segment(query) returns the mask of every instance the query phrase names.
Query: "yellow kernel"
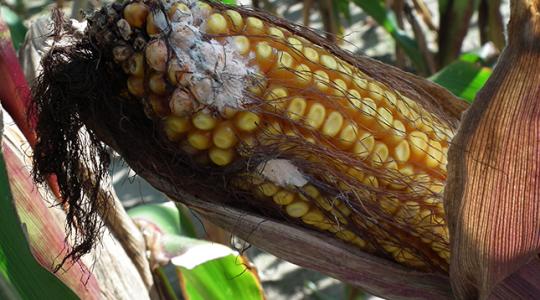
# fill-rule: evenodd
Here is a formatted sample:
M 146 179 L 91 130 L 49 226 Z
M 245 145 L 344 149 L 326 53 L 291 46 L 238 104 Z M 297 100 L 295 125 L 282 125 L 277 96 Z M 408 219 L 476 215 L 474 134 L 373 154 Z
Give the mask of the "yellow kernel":
M 376 177 L 372 176 L 373 175 L 369 175 L 365 177 L 362 182 L 363 183 L 367 185 L 371 186 L 375 188 L 377 188 L 379 187 L 379 183 Z
M 167 12 L 168 17 L 173 21 L 178 21 L 182 19 L 182 17 L 177 18 L 176 15 L 178 11 L 180 17 L 181 16 L 187 16 L 191 15 L 191 11 L 186 4 L 177 2 L 171 6 Z
M 400 120 L 396 119 L 393 122 L 387 137 L 386 140 L 387 141 L 391 144 L 396 144 L 400 142 L 405 139 L 406 135 L 406 127 Z
M 313 199 L 314 199 L 321 195 L 320 194 L 316 187 L 315 187 L 311 185 L 307 185 L 303 187 L 302 186 L 302 191 L 309 197 Z M 301 198 L 301 199 L 305 201 L 309 201 L 310 200 L 301 193 L 299 194 Z
M 234 157 L 234 150 L 232 149 L 223 149 L 215 147 L 214 147 L 209 150 L 208 154 L 209 156 L 211 161 L 217 165 L 222 166 L 229 165 L 227 164 L 231 163 Z
M 443 155 L 441 143 L 433 140 L 430 140 L 429 143 L 427 151 L 426 160 L 426 164 L 428 168 L 433 168 L 438 166 L 442 161 L 442 157 Z
M 275 77 L 280 78 L 288 78 L 295 74 L 293 69 L 292 69 L 294 61 L 294 60 L 288 52 L 280 51 L 277 54 L 277 58 L 276 62 L 275 69 L 272 75 Z
M 225 13 L 226 17 L 230 24 L 234 32 L 237 32 L 243 29 L 244 25 L 244 22 L 242 16 L 237 11 L 231 10 L 226 10 Z
M 379 107 L 377 110 L 377 123 L 383 131 L 388 131 L 391 127 L 393 123 L 393 116 L 392 114 L 389 110 L 384 107 Z
M 415 159 L 420 160 L 425 156 L 428 145 L 428 138 L 426 134 L 422 132 L 418 131 L 412 131 L 408 136 L 408 138 L 411 150 L 411 157 L 414 157 Z
M 347 95 L 349 103 L 353 108 L 357 109 L 361 109 L 362 107 L 362 97 L 360 93 L 356 90 L 354 89 L 350 89 L 347 91 Z
M 347 94 L 347 83 L 343 80 L 339 78 L 337 79 L 335 79 L 333 83 L 334 93 L 336 96 L 340 96 L 340 97 L 348 95 Z
M 360 76 L 356 75 L 353 77 L 353 81 L 357 88 L 358 88 L 362 91 L 366 91 L 368 89 L 369 85 L 369 84 L 368 80 Z
M 296 97 L 291 100 L 288 105 L 287 111 L 288 117 L 292 120 L 298 120 L 303 117 L 304 114 L 307 106 L 307 102 L 306 102 L 305 98 L 300 97 Z
M 232 125 L 228 122 L 223 122 L 217 126 L 213 132 L 213 136 L 212 139 L 214 144 L 219 148 L 226 149 L 233 147 L 237 142 L 237 137 Z
M 350 122 L 346 122 L 348 123 L 344 126 L 339 135 L 339 142 L 342 147 L 346 149 L 347 148 L 351 147 L 353 145 L 357 138 L 358 132 L 358 126 L 354 123 Z
M 328 90 L 330 84 L 329 77 L 327 73 L 321 70 L 317 70 L 316 72 L 315 70 L 313 77 L 314 77 L 314 81 L 318 89 L 324 92 L 324 91 Z
M 273 107 L 278 107 L 280 108 L 284 106 L 288 99 L 288 94 L 287 89 L 286 89 L 282 87 L 273 87 L 275 88 L 270 88 L 266 96 L 265 95 L 265 100 L 270 103 Z
M 253 17 L 248 17 L 246 20 L 246 29 L 249 34 L 254 35 L 260 35 L 264 34 L 264 25 L 263 21 L 257 18 Z
M 338 64 L 338 71 L 340 74 L 341 78 L 342 78 L 348 83 L 350 83 L 352 79 L 352 70 L 345 62 L 341 61 Z
M 306 116 L 306 122 L 307 124 L 315 129 L 318 129 L 323 123 L 325 119 L 326 115 L 326 110 L 324 106 L 319 103 L 315 103 L 310 107 Z
M 124 17 L 131 27 L 141 28 L 146 20 L 147 16 L 149 13 L 149 9 L 146 5 L 142 3 L 135 2 L 129 4 L 124 8 L 123 13 Z
M 319 56 L 318 52 L 314 49 L 309 47 L 304 47 L 303 51 L 303 55 L 311 62 L 314 64 L 318 64 L 319 62 Z
M 353 153 L 357 155 L 359 158 L 363 159 L 369 156 L 373 149 L 375 144 L 375 140 L 373 135 L 371 133 L 359 130 L 358 139 L 353 149 Z
M 296 201 L 292 203 L 288 205 L 287 205 L 285 209 L 287 214 L 292 217 L 297 218 L 304 217 L 302 216 L 306 215 L 310 208 L 308 203 L 301 201 Z
M 379 142 L 375 142 L 375 144 L 373 150 L 371 154 L 371 159 L 374 165 L 380 165 L 386 162 L 388 158 L 389 152 L 388 147 L 383 143 Z
M 268 28 L 268 35 L 273 38 L 282 39 L 284 39 L 284 35 L 283 32 L 279 29 L 275 27 L 272 27 Z
M 195 114 L 192 119 L 192 122 L 195 127 L 202 130 L 210 130 L 214 128 L 217 123 L 217 121 L 211 114 L 200 111 Z
M 343 125 L 344 120 L 342 115 L 338 112 L 336 111 L 332 111 L 328 116 L 322 128 L 322 133 L 324 134 L 332 137 L 338 134 L 341 129 Z
M 269 182 L 267 182 L 262 184 L 258 187 L 259 189 L 263 194 L 264 195 L 268 197 L 272 197 L 273 196 L 278 192 L 279 188 L 275 185 Z
M 243 131 L 250 132 L 254 130 L 258 127 L 258 125 L 260 122 L 260 117 L 256 114 L 252 112 L 246 111 L 241 111 L 235 116 L 234 123 L 237 128 Z
M 330 70 L 336 70 L 337 68 L 337 63 L 335 59 L 332 56 L 324 54 L 320 56 L 320 63 L 326 68 Z
M 303 47 L 303 45 L 301 41 L 295 38 L 291 37 L 290 36 L 287 40 L 289 46 L 293 48 L 293 53 L 302 53 Z
M 408 161 L 408 160 L 410 156 L 410 146 L 408 141 L 407 140 L 402 140 L 399 144 L 398 143 L 394 149 L 393 155 L 396 161 L 402 163 Z
M 269 69 L 274 63 L 275 58 L 274 49 L 266 42 L 259 42 L 256 46 L 255 50 L 255 54 L 256 60 L 260 68 L 261 72 L 267 72 Z
M 205 150 L 211 147 L 211 133 L 206 131 L 201 131 L 197 130 L 192 132 L 188 133 L 188 137 L 187 139 L 190 145 L 194 148 L 198 150 Z
M 245 36 L 235 36 L 233 40 L 234 45 L 239 54 L 243 55 L 247 55 L 249 53 L 250 49 L 250 43 L 249 39 Z
M 311 83 L 312 77 L 312 72 L 310 68 L 306 65 L 304 64 L 300 64 L 295 68 L 295 72 L 296 77 L 295 77 L 297 85 L 300 86 L 306 86 Z
M 347 241 L 351 241 L 355 239 L 356 237 L 356 236 L 352 231 L 348 230 L 342 230 L 337 232 L 336 231 L 336 236 L 341 239 Z
M 396 96 L 393 92 L 385 90 L 383 93 L 385 103 L 388 107 L 393 108 L 397 106 L 397 100 Z
M 228 32 L 227 21 L 224 16 L 218 13 L 213 13 L 215 14 L 210 15 L 206 21 L 206 33 L 209 34 L 225 34 Z
M 358 117 L 363 121 L 359 124 L 368 124 L 372 122 L 375 118 L 377 114 L 377 107 L 375 103 L 372 99 L 368 98 L 364 98 L 362 101 L 361 113 Z
M 288 191 L 284 190 L 280 190 L 273 196 L 273 200 L 276 204 L 281 205 L 287 205 L 293 202 L 295 197 L 293 196 L 296 196 L 292 193 Z
M 362 248 L 365 248 L 367 245 L 366 241 L 358 237 L 356 237 L 356 238 L 352 240 L 352 244 L 353 243 L 357 245 Z
M 302 221 L 307 224 L 312 225 L 318 224 L 319 223 L 323 223 L 323 222 L 325 219 L 325 217 L 321 211 L 317 209 L 313 209 L 312 207 L 309 212 L 302 217 Z
M 182 134 L 186 133 L 190 128 L 190 121 L 188 117 L 181 117 L 172 115 L 168 115 L 163 121 L 163 125 L 166 136 L 167 135 L 168 139 L 172 141 L 178 141 Z
M 375 100 L 376 101 L 380 101 L 382 100 L 384 95 L 384 91 L 382 87 L 378 84 L 373 82 L 369 82 L 368 87 L 369 93 L 369 97 Z

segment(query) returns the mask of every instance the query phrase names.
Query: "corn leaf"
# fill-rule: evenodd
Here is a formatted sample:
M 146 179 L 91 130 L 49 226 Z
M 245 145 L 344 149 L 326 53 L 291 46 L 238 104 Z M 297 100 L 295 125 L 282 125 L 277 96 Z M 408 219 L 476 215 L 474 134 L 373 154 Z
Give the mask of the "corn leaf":
M 178 209 L 172 201 L 167 203 L 159 204 L 151 204 L 141 205 L 133 208 L 128 211 L 128 215 L 134 219 L 142 219 L 155 225 L 161 232 L 165 234 L 178 235 L 190 237 L 196 237 L 194 226 L 187 211 Z
M 490 76 L 492 72 L 491 68 L 485 67 L 481 64 L 480 59 L 476 54 L 464 54 L 457 60 L 447 66 L 429 78 L 430 80 L 446 88 L 457 96 L 462 98 L 470 103 L 475 99 L 476 95 L 482 88 Z
M 227 247 L 220 244 L 176 236 L 164 236 L 165 251 L 171 259 L 172 264 L 176 266 L 178 274 L 182 287 L 182 291 L 185 299 L 196 300 L 210 299 L 221 300 L 231 299 L 248 300 L 263 299 L 264 295 L 255 270 L 250 269 L 247 262 L 238 253 Z
M 15 48 L 18 49 L 24 40 L 27 29 L 25 25 L 23 24 L 23 20 L 14 12 L 8 8 L 4 6 L 0 6 L 0 15 L 5 21 L 8 25 L 11 36 L 12 42 Z
M 25 232 L 16 212 L 10 188 L 4 155 L 0 152 L 0 218 L 2 222 L 0 229 L 0 270 L 7 282 L 11 284 L 17 291 L 23 299 L 79 299 L 70 289 L 52 274 L 39 265 L 33 256 L 28 245 Z
M 427 64 L 415 40 L 408 36 L 398 27 L 395 14 L 390 10 L 386 10 L 382 3 L 380 1 L 368 0 L 353 0 L 351 1 L 360 7 L 383 27 L 394 39 L 397 45 L 401 47 L 414 64 L 418 71 L 425 73 L 428 71 Z

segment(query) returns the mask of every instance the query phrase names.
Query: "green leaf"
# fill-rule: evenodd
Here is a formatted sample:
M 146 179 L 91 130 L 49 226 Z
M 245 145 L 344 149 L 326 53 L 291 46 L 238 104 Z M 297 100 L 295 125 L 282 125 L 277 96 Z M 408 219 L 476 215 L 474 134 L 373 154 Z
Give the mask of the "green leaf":
M 18 217 L 11 194 L 10 189 L 5 161 L 2 153 L 0 153 L 0 220 L 2 220 L 2 226 L 0 226 L 0 272 L 4 277 L 8 283 L 12 285 L 23 299 L 78 299 L 71 289 L 62 283 L 59 279 L 39 265 L 33 256 L 27 243 L 25 234 Z
M 472 53 L 468 53 L 463 55 L 457 60 L 453 62 L 428 79 L 444 87 L 453 93 L 469 102 L 473 101 L 479 91 L 484 85 L 490 76 L 492 72 L 491 68 L 486 67 L 481 64 L 481 58 L 477 55 Z
M 393 37 L 395 41 L 404 51 L 414 64 L 419 71 L 427 73 L 427 64 L 415 40 L 408 36 L 398 27 L 395 14 L 391 10 L 387 10 L 380 1 L 368 0 L 353 0 L 351 1 L 360 7 L 375 20 Z
M 253 270 L 249 269 L 245 261 L 238 253 L 227 247 L 219 244 L 198 240 L 186 238 L 169 236 L 164 238 L 166 251 L 169 255 L 175 252 L 180 254 L 171 259 L 172 264 L 176 266 L 180 280 L 182 285 L 182 289 L 185 299 L 194 300 L 212 299 L 217 300 L 235 299 L 242 300 L 255 300 L 263 299 L 264 295 L 259 281 L 257 276 Z
M 14 12 L 6 7 L 0 5 L 0 17 L 3 18 L 8 25 L 11 34 L 12 42 L 16 50 L 18 50 L 20 46 L 24 41 L 27 30 L 26 26 L 24 26 L 22 19 Z
M 221 2 L 225 4 L 232 5 L 236 5 L 236 0 L 222 0 Z
M 178 209 L 173 202 L 168 202 L 161 204 L 147 204 L 138 206 L 128 210 L 128 215 L 134 219 L 142 219 L 151 223 L 158 227 L 162 233 L 167 234 L 186 236 L 191 237 L 196 237 L 196 233 L 188 211 L 186 210 Z

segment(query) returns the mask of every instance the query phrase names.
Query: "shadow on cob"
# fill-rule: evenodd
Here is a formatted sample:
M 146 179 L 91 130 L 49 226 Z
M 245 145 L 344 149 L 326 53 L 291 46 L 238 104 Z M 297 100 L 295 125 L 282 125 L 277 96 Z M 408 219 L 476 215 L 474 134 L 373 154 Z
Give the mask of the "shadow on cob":
M 133 169 L 173 199 L 184 202 L 188 194 L 221 209 L 239 210 L 297 228 L 304 228 L 302 232 L 327 239 L 359 255 L 366 253 L 404 265 L 403 270 L 447 274 L 449 258 L 449 240 L 442 200 L 446 171 L 446 154 L 465 104 L 443 89 L 423 79 L 364 57 L 357 57 L 334 46 L 312 31 L 261 12 L 209 2 L 186 1 L 130 1 L 105 7 L 88 18 L 88 25 L 84 33 L 77 32 L 59 17 L 56 21 L 55 38 L 69 43 L 55 46 L 42 58 L 43 71 L 34 86 L 34 111 L 38 117 L 37 131 L 40 137 L 34 156 L 36 178 L 41 181 L 55 173 L 71 219 L 81 239 L 71 256 L 78 257 L 90 249 L 99 233 L 94 212 L 107 202 L 97 197 L 97 187 L 107 175 L 109 154 L 102 140 L 123 156 Z

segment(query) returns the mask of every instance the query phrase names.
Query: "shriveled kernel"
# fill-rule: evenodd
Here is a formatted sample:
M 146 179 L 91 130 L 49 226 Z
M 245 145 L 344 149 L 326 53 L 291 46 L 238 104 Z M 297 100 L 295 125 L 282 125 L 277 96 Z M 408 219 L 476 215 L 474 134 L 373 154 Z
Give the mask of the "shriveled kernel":
M 192 122 L 195 127 L 201 130 L 210 130 L 214 128 L 216 126 L 217 122 L 216 118 L 211 115 L 210 113 L 205 113 L 207 112 L 200 111 L 195 114 L 192 119 Z
M 294 194 L 286 190 L 280 190 L 273 196 L 273 200 L 276 204 L 281 205 L 287 205 L 293 202 L 295 198 L 294 196 L 296 196 Z
M 123 14 L 125 19 L 126 19 L 130 26 L 138 28 L 142 28 L 149 12 L 149 8 L 144 3 L 135 2 L 127 5 L 124 9 Z
M 213 132 L 213 136 L 212 138 L 213 142 L 218 148 L 227 149 L 233 147 L 237 142 L 237 137 L 232 125 L 230 122 L 222 122 L 217 126 Z
M 144 63 L 144 55 L 140 52 L 138 52 L 134 54 L 128 59 L 128 65 L 129 73 L 135 76 L 142 77 L 144 76 L 144 70 L 145 72 Z
M 194 148 L 198 150 L 205 150 L 210 148 L 212 143 L 211 140 L 211 132 L 205 131 L 196 130 L 189 133 L 188 132 L 188 137 L 187 139 L 190 145 Z
M 323 91 L 323 92 L 328 90 L 329 88 L 330 83 L 328 74 L 325 72 L 321 70 L 318 70 L 314 72 L 314 76 L 313 74 L 315 84 L 319 90 Z
M 252 112 L 246 111 L 241 111 L 235 116 L 234 123 L 237 128 L 243 131 L 248 132 L 255 130 L 260 122 L 260 117 L 256 114 Z
M 373 150 L 375 143 L 375 139 L 373 135 L 371 133 L 359 130 L 358 139 L 353 149 L 353 153 L 357 155 L 358 157 L 362 159 L 366 158 L 370 155 Z
M 167 91 L 167 86 L 165 80 L 164 74 L 162 73 L 154 73 L 152 74 L 151 74 L 149 79 L 148 82 L 149 89 L 154 93 L 160 95 L 165 95 Z
M 355 123 L 351 122 L 347 122 L 347 123 L 343 128 L 339 134 L 339 142 L 342 147 L 346 149 L 352 146 L 355 142 L 357 138 L 358 132 L 359 132 L 358 127 Z
M 319 62 L 319 54 L 315 49 L 308 47 L 304 47 L 303 51 L 303 55 L 312 63 L 314 64 L 318 64 Z
M 305 112 L 307 106 L 307 102 L 305 98 L 300 97 L 296 97 L 291 100 L 288 105 L 287 111 L 288 117 L 292 120 L 298 120 L 302 118 Z
M 344 121 L 343 117 L 339 112 L 335 111 L 332 111 L 328 116 L 322 128 L 322 133 L 331 137 L 334 137 L 340 131 Z
M 155 14 L 154 12 L 150 12 L 147 17 L 146 24 L 146 32 L 150 37 L 155 36 L 160 34 L 161 30 L 157 25 L 155 22 Z M 161 13 L 161 11 L 155 13 Z
M 371 154 L 371 161 L 372 161 L 374 165 L 380 165 L 386 162 L 388 158 L 389 154 L 389 150 L 387 146 L 383 143 L 379 142 L 375 142 L 375 144 Z
M 178 2 L 174 4 L 168 9 L 167 14 L 169 18 L 172 21 L 181 21 L 184 17 L 191 16 L 191 12 L 188 6 L 183 3 Z
M 425 157 L 428 145 L 428 138 L 426 134 L 422 132 L 418 131 L 412 131 L 408 136 L 408 138 L 411 150 L 411 156 L 418 160 L 423 159 L 421 158 Z
M 234 157 L 234 150 L 232 149 L 223 149 L 215 147 L 213 147 L 209 150 L 208 154 L 212 162 L 219 166 L 225 166 L 231 163 Z
M 318 129 L 323 123 L 325 119 L 326 115 L 326 110 L 324 106 L 319 103 L 315 103 L 310 106 L 310 107 L 306 116 L 306 122 L 307 124 L 315 129 Z
M 262 184 L 258 187 L 262 194 L 268 197 L 271 197 L 275 195 L 279 190 L 279 188 L 275 185 L 273 183 L 267 182 Z
M 237 11 L 233 10 L 226 10 L 225 12 L 225 16 L 231 26 L 230 26 L 234 32 L 237 32 L 243 29 L 244 25 L 244 22 L 242 16 Z
M 439 141 L 430 140 L 429 143 L 426 156 L 426 164 L 428 168 L 434 168 L 438 166 L 442 161 L 443 152 L 442 151 L 442 147 Z
M 169 107 L 172 113 L 179 116 L 185 116 L 190 114 L 193 110 L 195 101 L 192 95 L 186 91 L 178 87 L 172 94 L 169 103 Z
M 144 96 L 145 92 L 144 87 L 144 79 L 141 77 L 133 76 L 129 76 L 127 82 L 128 91 L 133 95 L 139 97 L 140 97 Z
M 288 215 L 295 218 L 299 218 L 305 215 L 309 211 L 310 207 L 308 203 L 303 201 L 295 201 L 290 204 L 286 206 L 285 210 Z
M 310 68 L 306 65 L 304 64 L 300 64 L 295 68 L 294 72 L 296 76 L 295 78 L 298 86 L 306 86 L 310 84 L 312 79 L 312 72 Z
M 215 14 L 210 15 L 206 21 L 206 25 L 205 29 L 207 34 L 212 34 L 216 35 L 229 33 L 228 32 L 228 30 L 227 21 L 224 16 L 218 13 L 213 13 Z
M 147 64 L 152 68 L 157 71 L 161 72 L 165 72 L 167 68 L 168 52 L 167 46 L 164 40 L 160 39 L 157 39 L 152 41 L 147 45 L 145 50 L 146 60 Z
M 407 162 L 410 156 L 410 146 L 408 141 L 407 140 L 403 140 L 403 141 L 396 145 L 393 152 L 394 159 L 398 162 Z
M 237 36 L 233 38 L 233 42 L 235 47 L 239 54 L 243 55 L 247 55 L 249 53 L 250 49 L 250 42 L 248 38 L 244 36 Z
M 168 115 L 163 121 L 163 125 L 165 133 L 168 139 L 172 141 L 178 141 L 183 134 L 189 130 L 191 126 L 190 121 L 188 117 L 181 117 L 172 115 Z
M 264 25 L 263 21 L 257 18 L 253 17 L 248 17 L 246 20 L 246 29 L 249 34 L 254 35 L 260 35 L 264 34 Z

